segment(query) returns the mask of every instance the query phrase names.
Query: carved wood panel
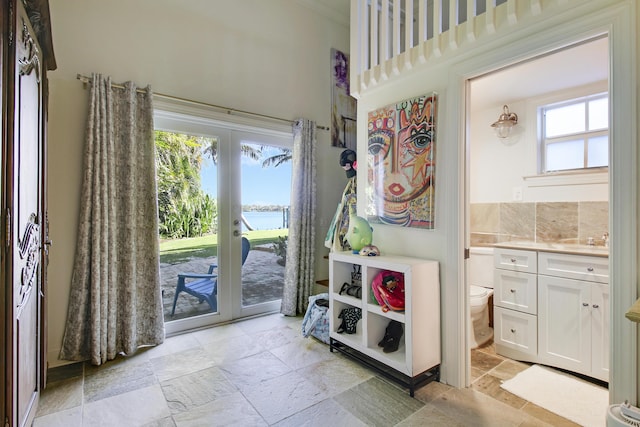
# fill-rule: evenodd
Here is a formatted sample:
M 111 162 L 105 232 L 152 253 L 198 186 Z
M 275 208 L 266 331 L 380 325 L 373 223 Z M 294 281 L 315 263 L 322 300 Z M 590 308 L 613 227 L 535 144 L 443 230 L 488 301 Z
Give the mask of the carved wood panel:
M 39 399 L 41 367 L 44 362 L 41 356 L 41 345 L 42 279 L 40 266 L 41 254 L 41 239 L 43 167 L 44 163 L 43 154 L 44 142 L 42 112 L 42 53 L 37 38 L 22 4 L 18 2 L 16 10 L 14 92 L 14 116 L 12 126 L 12 145 L 13 188 L 9 210 L 12 216 L 12 238 L 13 326 L 13 371 L 14 419 L 16 425 L 30 425 L 35 415 Z

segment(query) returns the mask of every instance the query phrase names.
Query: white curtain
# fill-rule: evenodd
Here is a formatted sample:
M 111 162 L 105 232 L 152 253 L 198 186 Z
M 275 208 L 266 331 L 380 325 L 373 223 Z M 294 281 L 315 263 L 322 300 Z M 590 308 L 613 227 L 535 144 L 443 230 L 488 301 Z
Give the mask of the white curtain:
M 315 244 L 316 198 L 316 123 L 306 119 L 297 119 L 293 126 L 294 142 L 292 157 L 292 174 L 291 207 L 283 294 L 281 313 L 288 316 L 294 316 L 305 313 L 309 298 L 314 282 Z
M 141 346 L 161 344 L 164 339 L 164 327 L 159 270 L 159 252 L 152 94 L 150 88 L 140 91 L 129 81 L 123 87 L 112 87 L 111 80 L 95 73 L 92 77 L 90 104 L 85 145 L 79 227 L 66 326 L 60 358 L 67 360 L 90 360 L 92 364 L 99 365 L 121 354 L 131 355 Z

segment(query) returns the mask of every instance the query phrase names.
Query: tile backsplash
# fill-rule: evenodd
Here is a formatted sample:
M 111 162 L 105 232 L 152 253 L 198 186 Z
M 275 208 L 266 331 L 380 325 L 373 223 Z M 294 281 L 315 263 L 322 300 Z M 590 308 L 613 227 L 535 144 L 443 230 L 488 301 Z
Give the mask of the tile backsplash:
M 519 240 L 538 242 L 587 244 L 589 236 L 593 238 L 595 245 L 604 246 L 603 234 L 608 231 L 608 202 L 537 202 L 535 203 L 472 203 L 470 207 L 471 246 L 484 246 L 501 242 Z

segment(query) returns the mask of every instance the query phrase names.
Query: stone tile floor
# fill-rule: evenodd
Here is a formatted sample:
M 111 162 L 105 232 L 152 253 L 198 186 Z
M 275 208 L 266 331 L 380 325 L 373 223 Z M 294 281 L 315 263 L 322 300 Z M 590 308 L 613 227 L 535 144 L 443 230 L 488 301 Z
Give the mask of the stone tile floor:
M 256 246 L 250 250 L 242 270 L 242 284 L 243 306 L 249 306 L 262 302 L 266 302 L 281 299 L 284 279 L 284 266 L 277 263 L 279 257 L 267 246 Z M 217 264 L 217 258 L 194 258 L 188 261 L 177 264 L 160 263 L 160 274 L 162 290 L 164 319 L 166 322 L 199 315 L 209 313 L 210 309 L 206 302 L 200 303 L 197 298 L 182 292 L 177 299 L 175 314 L 171 315 L 178 274 L 183 273 L 207 273 L 210 264 Z
M 42 394 L 34 427 L 118 426 L 406 426 L 575 426 L 575 424 L 515 396 L 499 388 L 500 381 L 510 378 L 529 366 L 497 356 L 491 345 L 472 351 L 472 387 L 464 389 L 456 389 L 438 382 L 433 382 L 417 390 L 414 398 L 404 389 L 340 354 L 329 352 L 328 346 L 312 338 L 304 339 L 300 332 L 302 319 L 274 314 L 170 337 L 160 346 L 139 351 L 136 355 L 111 361 L 100 368 L 81 363 L 52 369 L 49 374 L 49 384 Z

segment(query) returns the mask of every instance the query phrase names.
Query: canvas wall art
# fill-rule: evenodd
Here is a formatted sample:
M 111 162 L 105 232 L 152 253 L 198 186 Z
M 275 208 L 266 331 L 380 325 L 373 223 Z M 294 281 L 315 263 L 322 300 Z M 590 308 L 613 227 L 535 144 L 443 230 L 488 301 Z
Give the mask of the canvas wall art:
M 332 146 L 350 149 L 356 151 L 356 100 L 350 95 L 349 84 L 349 56 L 346 54 L 336 49 L 331 49 L 332 95 L 331 122 L 331 142 Z
M 366 190 L 367 200 L 367 214 L 369 222 L 428 229 L 434 229 L 435 201 L 435 157 L 437 96 L 436 93 L 410 99 L 372 111 L 368 115 L 367 165 L 368 185 Z

